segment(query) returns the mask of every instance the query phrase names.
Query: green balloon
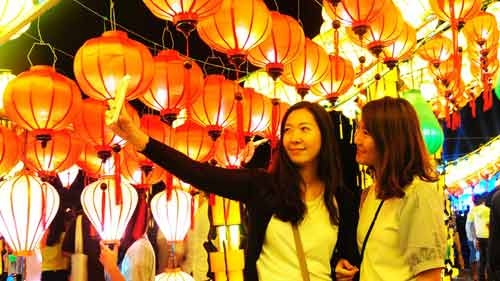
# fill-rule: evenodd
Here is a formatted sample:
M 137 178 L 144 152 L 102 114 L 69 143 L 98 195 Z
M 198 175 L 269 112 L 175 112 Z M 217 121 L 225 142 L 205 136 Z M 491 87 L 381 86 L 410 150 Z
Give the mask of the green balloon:
M 494 90 L 496 96 L 500 101 L 500 75 L 499 75 L 496 82 Z
M 412 104 L 416 111 L 418 116 L 423 136 L 427 149 L 430 154 L 434 154 L 440 149 L 444 142 L 444 133 L 437 119 L 434 114 L 430 105 L 422 98 L 420 90 L 416 89 L 411 89 L 404 92 L 402 96 Z

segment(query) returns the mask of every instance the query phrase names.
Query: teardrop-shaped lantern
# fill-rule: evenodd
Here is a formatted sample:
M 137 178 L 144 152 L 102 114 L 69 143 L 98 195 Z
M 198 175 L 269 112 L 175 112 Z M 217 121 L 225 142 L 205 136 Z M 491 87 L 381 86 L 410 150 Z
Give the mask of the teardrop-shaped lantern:
M 238 66 L 245 60 L 248 50 L 255 47 L 266 39 L 271 30 L 272 24 L 272 19 L 269 11 L 263 0 L 247 0 L 243 1 L 237 0 L 224 0 L 221 7 L 217 13 L 199 22 L 197 28 L 198 33 L 201 39 L 210 47 L 220 52 L 227 54 L 233 64 Z
M 154 69 L 153 58 L 147 47 L 137 41 L 130 39 L 125 32 L 113 30 L 104 32 L 100 37 L 92 38 L 86 41 L 76 53 L 74 61 L 74 71 L 75 77 L 83 92 L 89 96 L 97 100 L 105 100 L 114 97 L 119 81 L 128 74 L 131 78 L 126 93 L 126 99 L 131 100 L 140 96 L 146 91 L 150 84 L 154 73 Z
M 151 211 L 155 220 L 167 241 L 172 242 L 179 241 L 183 241 L 191 225 L 191 195 L 188 193 L 179 189 L 173 189 L 172 192 L 171 197 L 167 200 L 165 191 L 160 192 L 151 199 Z
M 86 186 L 83 190 L 80 198 L 83 209 L 92 224 L 99 234 L 104 243 L 111 244 L 119 243 L 123 235 L 127 225 L 136 207 L 138 200 L 137 191 L 129 184 L 122 181 L 120 185 L 121 189 L 122 204 L 117 204 L 115 193 L 116 187 L 115 176 L 105 176 Z
M 33 255 L 35 250 L 45 231 L 54 218 L 58 210 L 60 201 L 59 196 L 55 188 L 48 183 L 42 182 L 39 178 L 26 174 L 22 174 L 0 183 L 0 197 L 4 201 L 0 205 L 0 232 L 15 255 L 24 256 Z
M 70 79 L 56 72 L 53 66 L 47 66 L 40 65 L 32 66 L 29 70 L 20 74 L 8 84 L 4 96 L 4 108 L 9 119 L 25 129 L 32 131 L 41 140 L 50 140 L 50 135 L 52 131 L 66 128 L 73 121 L 80 109 L 81 103 L 81 94 L 76 83 Z
M 175 269 L 167 269 L 162 273 L 156 276 L 155 277 L 155 281 L 194 281 L 194 278 L 190 275 L 182 271 L 181 271 L 180 267 Z

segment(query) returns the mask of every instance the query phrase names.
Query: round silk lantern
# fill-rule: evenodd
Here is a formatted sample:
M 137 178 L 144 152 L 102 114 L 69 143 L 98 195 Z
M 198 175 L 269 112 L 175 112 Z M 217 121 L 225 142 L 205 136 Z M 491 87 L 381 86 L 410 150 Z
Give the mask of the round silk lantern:
M 20 142 L 17 135 L 10 129 L 2 126 L 0 126 L 0 177 L 7 175 L 11 169 L 15 166 L 21 157 L 21 153 L 22 149 Z
M 141 96 L 146 91 L 150 84 L 154 73 L 154 65 L 152 56 L 147 47 L 140 43 L 129 38 L 124 31 L 105 31 L 100 37 L 90 39 L 85 42 L 76 53 L 74 61 L 74 71 L 75 77 L 83 92 L 87 95 L 97 100 L 105 100 L 110 98 L 114 98 L 117 87 L 122 78 L 129 74 L 131 78 L 126 93 L 126 99 L 131 100 Z
M 36 248 L 44 233 L 54 218 L 58 210 L 60 201 L 59 196 L 55 188 L 46 182 L 42 182 L 39 178 L 26 174 L 22 174 L 5 181 L 0 184 L 0 198 L 5 201 L 0 205 L 0 232 L 9 246 L 13 251 L 15 255 L 22 256 L 28 256 L 33 255 Z
M 16 77 L 14 74 L 12 74 L 10 70 L 4 69 L 0 69 L 0 116 L 4 116 L 6 115 L 5 113 L 3 101 L 3 97 L 8 83 Z
M 194 278 L 190 275 L 184 272 L 179 268 L 174 268 L 176 269 L 167 269 L 162 273 L 156 276 L 155 277 L 155 281 L 194 281 Z
M 127 225 L 137 205 L 138 199 L 138 195 L 136 191 L 130 184 L 123 182 L 120 183 L 122 204 L 117 204 L 115 195 L 116 185 L 114 176 L 103 176 L 98 180 L 86 186 L 82 191 L 80 199 L 85 213 L 99 234 L 104 243 L 111 244 L 115 244 L 119 242 L 123 235 Z
M 32 131 L 40 141 L 44 142 L 48 141 L 53 130 L 58 130 L 66 128 L 74 119 L 79 111 L 82 102 L 81 98 L 81 94 L 77 85 L 70 79 L 56 72 L 53 66 L 32 66 L 29 71 L 25 71 L 9 82 L 4 94 L 4 105 L 5 111 L 9 119 L 27 130 Z
M 403 93 L 403 97 L 411 103 L 416 110 L 422 132 L 427 149 L 430 154 L 434 154 L 440 149 L 443 144 L 444 140 L 444 133 L 439 123 L 432 110 L 431 105 L 424 100 L 421 95 L 420 90 L 415 89 L 411 89 Z

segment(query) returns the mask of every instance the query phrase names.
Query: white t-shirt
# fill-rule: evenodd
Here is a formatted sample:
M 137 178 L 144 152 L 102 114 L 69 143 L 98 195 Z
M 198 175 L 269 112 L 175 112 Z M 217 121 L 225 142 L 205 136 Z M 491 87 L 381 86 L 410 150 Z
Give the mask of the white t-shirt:
M 306 260 L 308 270 L 311 281 L 331 281 L 331 274 L 330 259 L 336 244 L 338 235 L 338 226 L 330 224 L 328 211 L 321 195 L 313 200 L 306 202 L 307 211 L 303 220 L 298 227 L 301 238 Z M 273 216 L 270 221 L 266 230 L 263 246 L 257 264 L 257 268 L 258 276 L 260 281 L 279 281 L 302 280 L 302 278 L 293 235 L 292 225 L 288 222 L 284 222 Z
M 483 203 L 482 204 L 475 206 L 471 208 L 470 212 L 472 216 L 471 221 L 474 225 L 475 233 L 477 238 L 489 238 L 489 226 L 490 212 L 490 208 L 488 207 Z
M 446 242 L 446 235 L 444 221 L 443 202 L 443 194 L 434 183 L 425 182 L 416 178 L 405 190 L 405 196 L 401 198 L 393 198 L 385 200 L 367 242 L 360 271 L 360 281 L 369 281 L 416 280 L 416 274 L 429 269 L 444 267 L 444 262 Z M 375 188 L 370 188 L 363 204 L 360 209 L 360 215 L 357 233 L 357 241 L 360 252 L 366 234 L 381 200 L 376 198 Z

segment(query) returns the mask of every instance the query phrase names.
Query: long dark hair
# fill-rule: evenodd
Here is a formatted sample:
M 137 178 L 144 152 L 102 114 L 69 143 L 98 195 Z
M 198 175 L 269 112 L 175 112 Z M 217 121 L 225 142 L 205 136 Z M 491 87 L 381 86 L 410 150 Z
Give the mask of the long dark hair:
M 317 174 L 319 178 L 325 185 L 324 197 L 324 201 L 328 211 L 331 223 L 337 225 L 339 221 L 339 212 L 333 200 L 338 189 L 344 185 L 343 181 L 339 150 L 339 146 L 334 133 L 334 124 L 326 110 L 318 104 L 305 101 L 302 101 L 291 106 L 285 113 L 281 122 L 280 135 L 283 136 L 284 132 L 284 125 L 289 117 L 290 113 L 299 109 L 306 109 L 313 115 L 321 133 L 321 147 L 318 156 Z M 297 224 L 303 220 L 306 209 L 305 204 L 302 199 L 300 185 L 303 181 L 298 169 L 292 162 L 283 147 L 283 141 L 281 137 L 270 171 L 274 177 L 277 190 L 275 190 L 278 200 L 279 207 L 276 211 L 276 216 L 283 221 L 289 221 L 294 224 Z
M 379 157 L 377 167 L 374 167 L 376 180 L 380 191 L 377 196 L 381 199 L 387 199 L 395 197 L 400 198 L 404 196 L 404 188 L 413 181 L 413 177 L 417 176 L 426 181 L 437 181 L 437 175 L 434 171 L 429 154 L 427 153 L 416 111 L 410 103 L 404 99 L 400 98 L 385 97 L 380 99 L 368 102 L 362 109 L 362 120 L 367 131 L 373 138 Z

